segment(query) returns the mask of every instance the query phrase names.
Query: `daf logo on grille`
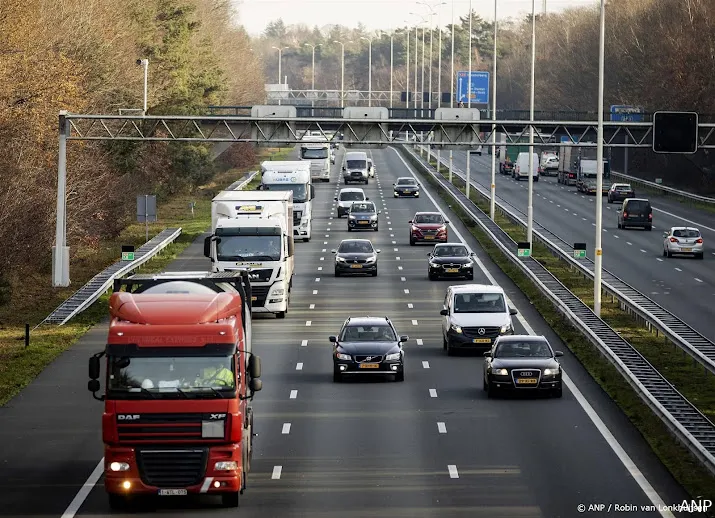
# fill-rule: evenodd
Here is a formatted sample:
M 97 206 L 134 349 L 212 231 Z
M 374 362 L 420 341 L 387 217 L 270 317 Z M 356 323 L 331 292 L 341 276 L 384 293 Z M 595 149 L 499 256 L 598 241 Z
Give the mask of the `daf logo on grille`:
M 480 335 L 484 335 L 485 333 L 485 329 L 483 328 L 479 328 L 478 330 L 478 334 Z
M 529 371 L 522 371 L 522 376 L 532 376 L 533 374 L 533 372 Z
M 138 420 L 140 419 L 140 415 L 124 415 L 120 414 L 116 416 L 118 420 L 128 420 L 126 421 L 134 420 Z

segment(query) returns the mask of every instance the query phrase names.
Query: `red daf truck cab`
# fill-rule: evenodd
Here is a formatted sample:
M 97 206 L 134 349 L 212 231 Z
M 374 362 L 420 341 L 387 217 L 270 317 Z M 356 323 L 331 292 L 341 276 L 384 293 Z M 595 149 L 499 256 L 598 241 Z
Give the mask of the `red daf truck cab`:
M 247 271 L 214 273 L 169 273 L 157 275 L 137 275 L 116 281 L 109 302 L 111 318 L 106 348 L 90 358 L 88 389 L 105 404 L 102 422 L 104 448 L 104 482 L 111 508 L 123 508 L 132 497 L 142 495 L 166 496 L 200 494 L 221 496 L 224 506 L 236 507 L 245 487 L 250 466 L 253 434 L 253 415 L 249 400 L 262 388 L 260 358 L 251 353 L 251 292 Z M 106 357 L 104 364 L 105 394 L 98 396 L 102 357 Z

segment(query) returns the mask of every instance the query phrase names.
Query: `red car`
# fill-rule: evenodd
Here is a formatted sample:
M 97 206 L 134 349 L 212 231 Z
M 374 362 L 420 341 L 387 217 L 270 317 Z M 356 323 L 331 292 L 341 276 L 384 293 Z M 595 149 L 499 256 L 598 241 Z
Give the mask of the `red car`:
M 414 245 L 418 242 L 435 242 L 446 243 L 448 240 L 447 224 L 449 224 L 439 212 L 417 212 L 410 222 L 410 245 Z

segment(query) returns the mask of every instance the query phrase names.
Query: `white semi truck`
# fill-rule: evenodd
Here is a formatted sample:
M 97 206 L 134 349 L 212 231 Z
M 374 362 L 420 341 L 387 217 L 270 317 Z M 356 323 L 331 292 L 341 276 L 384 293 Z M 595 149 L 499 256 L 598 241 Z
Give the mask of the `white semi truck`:
M 293 195 L 293 231 L 296 238 L 307 242 L 311 239 L 312 215 L 312 200 L 314 196 L 314 187 L 312 183 L 310 165 L 307 161 L 265 161 L 261 164 L 262 172 L 260 190 L 269 191 L 291 191 Z
M 210 258 L 213 272 L 231 271 L 249 268 L 249 275 L 252 288 L 252 313 L 274 313 L 279 318 L 284 318 L 287 313 L 294 269 L 293 204 L 293 193 L 289 191 L 231 191 L 221 191 L 212 201 L 212 220 L 211 235 L 204 240 L 204 255 Z
M 300 158 L 310 163 L 311 178 L 325 182 L 329 182 L 330 178 L 331 154 L 331 148 L 327 138 L 321 135 L 310 135 L 306 134 L 302 139 L 300 145 Z

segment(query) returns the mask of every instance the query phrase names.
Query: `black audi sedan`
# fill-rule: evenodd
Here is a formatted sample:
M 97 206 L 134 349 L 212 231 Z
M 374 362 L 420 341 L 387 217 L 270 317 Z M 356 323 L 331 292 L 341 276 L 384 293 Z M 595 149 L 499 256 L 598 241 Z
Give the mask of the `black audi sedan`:
M 419 198 L 419 190 L 420 188 L 418 183 L 415 178 L 409 177 L 399 177 L 393 185 L 394 196 L 395 198 L 402 197 L 412 197 Z
M 562 397 L 562 370 L 556 357 L 564 356 L 561 351 L 554 351 L 545 337 L 529 335 L 498 336 L 490 351 L 485 352 L 483 384 L 484 389 L 490 398 L 494 396 L 501 391 L 507 391 L 527 393 L 532 392 L 546 393 L 558 398 Z
M 473 281 L 473 274 L 474 262 L 472 258 L 476 256 L 473 252 L 469 252 L 466 246 L 460 243 L 446 243 L 436 245 L 432 251 L 428 255 L 428 276 L 429 280 L 435 280 L 441 277 L 462 277 Z
M 338 248 L 331 251 L 335 256 L 335 277 L 339 277 L 342 274 L 369 274 L 373 276 L 377 276 L 377 255 L 382 251 L 374 248 L 371 241 L 366 239 L 346 239 L 341 242 Z
M 381 211 L 377 210 L 373 202 L 367 201 L 357 202 L 352 204 L 348 212 L 348 231 L 359 230 L 369 230 L 378 231 L 379 227 L 379 215 Z
M 329 337 L 329 341 L 333 344 L 333 382 L 341 382 L 344 375 L 394 375 L 395 381 L 404 382 L 404 357 L 403 344 L 410 338 L 406 335 L 399 336 L 389 317 L 373 317 L 348 318 L 343 324 L 338 335 Z

